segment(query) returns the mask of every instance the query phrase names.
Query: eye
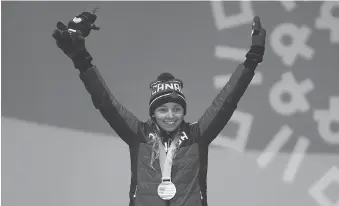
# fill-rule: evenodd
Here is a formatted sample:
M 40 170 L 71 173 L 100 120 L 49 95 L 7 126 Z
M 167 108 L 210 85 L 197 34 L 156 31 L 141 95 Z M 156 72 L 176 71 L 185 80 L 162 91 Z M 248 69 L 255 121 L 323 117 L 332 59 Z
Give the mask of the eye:
M 179 107 L 177 107 L 172 110 L 175 112 L 181 112 L 183 110 Z
M 159 108 L 158 111 L 161 112 L 166 112 L 166 109 L 164 108 Z

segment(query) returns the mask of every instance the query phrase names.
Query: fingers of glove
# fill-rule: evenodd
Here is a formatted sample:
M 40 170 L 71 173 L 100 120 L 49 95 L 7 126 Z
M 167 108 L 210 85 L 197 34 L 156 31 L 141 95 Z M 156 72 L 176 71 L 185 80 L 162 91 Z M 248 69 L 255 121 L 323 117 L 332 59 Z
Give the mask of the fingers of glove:
M 260 18 L 259 16 L 255 16 L 253 20 L 252 29 L 252 30 L 256 31 L 260 31 L 261 27 L 261 23 Z
M 265 46 L 266 36 L 266 30 L 262 28 L 261 28 L 256 38 L 256 41 L 257 45 L 264 46 Z
M 260 37 L 264 38 L 266 37 L 266 30 L 263 28 L 261 28 L 258 34 L 258 36 L 262 36 Z
M 252 46 L 258 46 L 265 47 L 265 37 L 257 35 L 256 36 L 252 36 Z
M 74 36 L 74 38 L 77 42 L 81 43 L 79 42 L 84 42 L 85 41 L 85 37 L 81 36 L 83 35 L 78 34 Z
M 84 38 L 81 31 L 79 30 L 68 29 L 68 31 L 67 31 L 69 36 L 72 40 L 73 41 L 80 41 L 78 40 L 83 41 L 84 39 Z
M 56 43 L 59 48 L 63 50 L 65 50 L 65 46 L 66 46 L 62 40 L 57 40 Z
M 252 45 L 255 45 L 264 47 L 265 45 L 266 31 L 262 26 L 259 16 L 255 16 L 253 20 L 252 31 Z
M 54 30 L 52 35 L 55 40 L 60 41 L 63 37 L 63 32 L 67 30 L 67 26 L 62 23 L 63 22 L 58 21 L 56 25 L 57 29 Z
M 56 40 L 58 41 L 61 40 L 61 35 L 62 37 L 60 30 L 59 29 L 55 29 L 53 32 L 52 37 Z
M 73 50 L 76 45 L 76 40 L 72 37 L 71 33 L 67 31 L 63 31 L 62 33 L 62 37 L 61 37 L 60 41 L 57 42 L 58 46 L 63 50 L 65 51 L 63 52 L 68 52 L 69 50 Z
M 72 41 L 71 35 L 69 31 L 65 30 L 67 31 L 62 31 L 61 33 L 61 37 L 62 41 L 66 43 L 67 41 L 67 43 L 71 43 Z
M 72 52 L 73 53 L 78 49 L 82 48 L 84 47 L 79 44 L 76 43 L 78 42 L 72 41 L 65 41 L 65 39 L 60 40 L 62 41 L 56 41 L 57 46 L 68 56 L 72 56 Z
M 66 50 L 67 50 L 69 46 L 70 48 L 71 43 L 68 38 L 64 37 L 66 36 L 62 34 L 66 33 L 64 32 L 66 31 L 62 32 L 58 29 L 54 31 L 52 36 L 53 36 L 56 41 L 56 45 L 61 49 L 65 51 Z
M 57 23 L 57 28 L 62 31 L 64 31 L 68 29 L 66 25 L 59 21 Z

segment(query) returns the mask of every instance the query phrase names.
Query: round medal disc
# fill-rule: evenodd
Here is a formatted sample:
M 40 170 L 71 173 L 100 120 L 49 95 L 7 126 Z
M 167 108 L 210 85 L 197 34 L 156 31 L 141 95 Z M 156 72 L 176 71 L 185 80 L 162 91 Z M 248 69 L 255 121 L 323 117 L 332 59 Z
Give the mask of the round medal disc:
M 172 199 L 175 195 L 176 193 L 176 189 L 175 185 L 171 182 L 170 181 L 168 182 L 162 182 L 158 187 L 158 195 L 164 200 L 168 200 Z

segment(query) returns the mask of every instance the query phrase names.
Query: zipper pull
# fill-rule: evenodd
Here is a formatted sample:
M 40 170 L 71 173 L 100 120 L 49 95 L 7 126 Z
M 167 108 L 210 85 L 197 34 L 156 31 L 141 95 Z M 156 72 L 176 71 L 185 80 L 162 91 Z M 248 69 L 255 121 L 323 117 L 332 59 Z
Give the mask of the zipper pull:
M 134 193 L 133 198 L 136 198 L 137 189 L 137 185 Z
M 165 149 L 166 155 L 168 152 L 168 145 L 166 141 L 165 143 Z

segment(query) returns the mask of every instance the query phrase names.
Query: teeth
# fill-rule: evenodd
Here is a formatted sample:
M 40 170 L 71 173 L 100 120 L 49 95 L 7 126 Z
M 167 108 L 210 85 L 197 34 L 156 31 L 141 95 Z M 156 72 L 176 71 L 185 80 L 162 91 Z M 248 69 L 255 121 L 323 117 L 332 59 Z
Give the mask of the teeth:
M 175 122 L 174 121 L 168 122 L 167 121 L 164 123 L 169 124 L 174 124 Z

